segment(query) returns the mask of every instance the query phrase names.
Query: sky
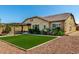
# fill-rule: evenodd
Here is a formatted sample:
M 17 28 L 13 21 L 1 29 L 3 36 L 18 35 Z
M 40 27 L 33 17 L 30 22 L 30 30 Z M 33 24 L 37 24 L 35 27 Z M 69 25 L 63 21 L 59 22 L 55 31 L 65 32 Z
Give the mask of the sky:
M 79 6 L 77 5 L 0 5 L 0 22 L 3 23 L 16 23 L 20 22 L 21 23 L 22 22 L 27 18 L 35 16 L 46 16 L 58 14 L 65 13 L 72 13 L 74 15 L 76 23 L 79 23 Z

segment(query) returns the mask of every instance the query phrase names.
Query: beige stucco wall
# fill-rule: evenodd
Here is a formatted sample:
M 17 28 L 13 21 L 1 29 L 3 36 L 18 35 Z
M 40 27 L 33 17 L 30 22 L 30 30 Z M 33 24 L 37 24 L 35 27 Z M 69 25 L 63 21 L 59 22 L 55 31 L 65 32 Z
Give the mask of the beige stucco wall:
M 65 34 L 72 33 L 70 32 L 75 32 L 76 30 L 76 25 L 72 16 L 69 16 L 67 20 L 65 20 L 64 24 L 64 28 Z
M 0 34 L 2 34 L 2 33 L 5 28 L 5 26 L 0 26 Z
M 10 26 L 11 28 L 11 30 L 9 34 L 13 35 L 14 33 L 14 31 L 21 31 L 22 30 L 21 26 Z M 28 31 L 28 26 L 23 26 L 23 31 Z
M 12 35 L 14 34 L 14 26 L 9 26 L 11 27 L 11 31 L 7 34 Z M 15 31 L 21 31 L 21 26 L 15 26 Z M 2 32 L 5 28 L 5 26 L 0 26 L 0 34 L 2 34 Z
M 15 26 L 15 31 L 21 31 L 21 26 Z
M 23 31 L 28 31 L 29 27 L 27 26 L 23 26 Z
M 30 19 L 27 20 L 23 23 L 30 23 L 31 24 L 31 28 L 33 28 L 33 25 L 39 25 L 39 29 L 41 30 L 44 29 L 44 25 L 46 25 L 46 28 L 49 28 L 49 23 L 47 21 L 37 18 L 33 18 L 32 20 Z
M 0 35 L 2 32 L 3 28 L 4 27 L 0 26 Z
M 15 27 L 15 32 L 16 31 L 21 31 L 22 29 L 22 27 L 20 26 L 11 26 L 12 29 L 14 29 L 13 27 Z M 28 31 L 28 26 L 23 26 L 23 31 Z
M 14 35 L 14 26 L 9 26 L 11 27 L 11 31 L 9 33 L 10 35 Z

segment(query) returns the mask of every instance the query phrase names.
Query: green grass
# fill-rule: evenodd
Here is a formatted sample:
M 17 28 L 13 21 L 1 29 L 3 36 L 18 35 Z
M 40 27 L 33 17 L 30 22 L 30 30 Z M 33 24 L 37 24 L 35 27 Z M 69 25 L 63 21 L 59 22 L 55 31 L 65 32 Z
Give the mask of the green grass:
M 17 35 L 19 36 L 14 36 L 4 37 L 0 37 L 0 39 L 4 40 L 15 45 L 25 49 L 28 49 L 40 44 L 50 40 L 56 37 L 45 36 L 41 36 L 29 35 Z

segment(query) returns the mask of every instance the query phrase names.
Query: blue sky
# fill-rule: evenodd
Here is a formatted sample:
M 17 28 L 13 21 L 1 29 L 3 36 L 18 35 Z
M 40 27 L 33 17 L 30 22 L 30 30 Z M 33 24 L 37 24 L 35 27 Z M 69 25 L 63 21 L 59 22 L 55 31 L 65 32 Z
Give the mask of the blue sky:
M 24 21 L 24 19 L 34 16 L 45 16 L 58 14 L 63 13 L 72 13 L 75 17 L 76 22 L 79 23 L 79 6 L 77 5 L 70 5 L 72 6 L 66 5 L 68 6 L 64 5 L 0 5 L 0 18 L 2 23 L 8 23 L 12 22 L 10 23 L 16 22 L 20 22 Z

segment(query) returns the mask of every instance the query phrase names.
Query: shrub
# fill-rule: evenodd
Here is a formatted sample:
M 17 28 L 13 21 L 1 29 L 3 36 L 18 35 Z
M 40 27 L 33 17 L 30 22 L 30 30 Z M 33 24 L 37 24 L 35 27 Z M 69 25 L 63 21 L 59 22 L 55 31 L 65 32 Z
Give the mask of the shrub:
M 56 28 L 51 31 L 53 31 L 53 35 L 60 36 L 64 35 L 64 31 L 59 27 Z
M 40 30 L 38 29 L 29 29 L 29 33 L 34 34 L 40 34 Z
M 34 32 L 34 34 L 40 34 L 40 32 L 39 28 L 35 27 Z
M 51 34 L 51 30 L 49 28 L 45 28 L 47 29 L 43 29 L 42 32 L 41 30 L 42 34 L 47 35 Z
M 47 30 L 45 29 L 44 28 L 41 32 L 41 34 L 47 35 Z
M 29 29 L 29 33 L 33 33 L 32 34 L 34 33 L 34 29 Z
M 8 25 L 6 25 L 5 29 L 1 32 L 7 34 L 11 31 L 11 27 Z
M 59 37 L 60 36 L 64 35 L 64 31 L 61 31 L 61 29 L 58 33 Z

